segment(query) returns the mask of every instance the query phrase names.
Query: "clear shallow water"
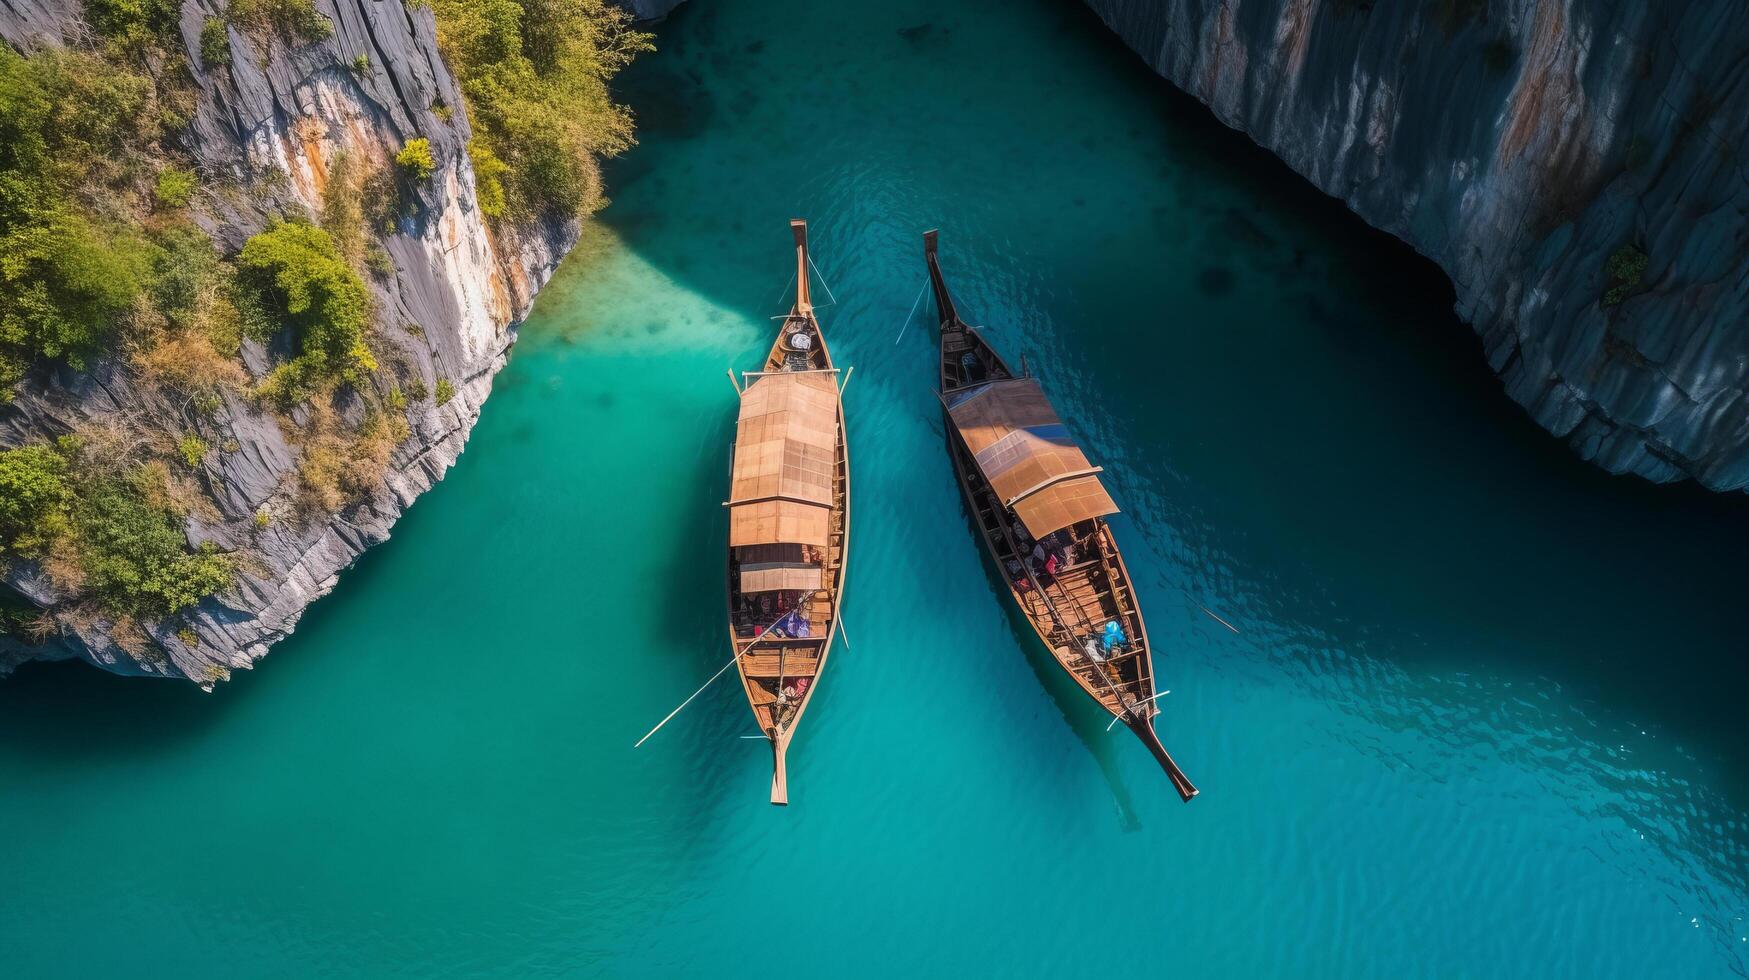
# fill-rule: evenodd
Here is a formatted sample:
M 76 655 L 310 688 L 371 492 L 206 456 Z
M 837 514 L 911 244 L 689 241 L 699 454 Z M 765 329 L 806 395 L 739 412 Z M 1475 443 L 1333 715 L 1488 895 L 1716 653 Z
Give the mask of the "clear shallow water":
M 1157 83 L 1071 2 L 816 4 L 798 0 L 710 0 L 682 9 L 626 83 L 644 144 L 612 169 L 615 203 L 542 299 L 461 463 L 258 670 L 210 695 L 64 665 L 28 668 L 0 687 L 0 957 L 9 975 L 889 975 L 1720 976 L 1749 969 L 1749 887 L 1744 867 L 1749 731 L 1738 710 L 1743 502 L 1613 479 L 1579 464 L 1502 399 L 1438 277 Z M 1059 680 L 994 594 L 941 449 L 927 309 L 896 339 L 923 278 L 918 233 L 938 223 L 958 300 L 1009 356 L 1028 353 L 1128 509 L 1120 527 L 1171 694 L 1160 730 L 1205 794 L 1182 806 L 1143 749 Z M 855 492 L 847 633 L 790 759 L 792 808 L 766 806 L 769 759 L 732 684 L 718 684 L 641 750 L 631 743 L 725 660 L 719 554 L 733 398 L 722 369 L 755 364 L 782 303 L 790 215 L 811 218 L 816 258 L 839 302 L 823 312 L 836 357 L 857 367 L 849 392 Z M 1188 593 L 1240 627 L 1236 636 L 1197 610 Z

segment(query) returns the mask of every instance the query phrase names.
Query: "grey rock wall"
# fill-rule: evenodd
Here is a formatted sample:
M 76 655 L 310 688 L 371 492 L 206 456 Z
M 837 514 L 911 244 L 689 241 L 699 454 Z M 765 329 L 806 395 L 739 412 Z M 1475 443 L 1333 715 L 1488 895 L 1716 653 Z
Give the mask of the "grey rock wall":
M 440 377 L 452 382 L 456 394 L 442 407 L 428 399 L 409 408 L 412 437 L 395 452 L 385 488 L 327 520 L 299 518 L 290 502 L 296 488 L 296 448 L 274 419 L 229 396 L 214 425 L 134 384 L 126 368 L 113 362 L 27 386 L 0 413 L 0 447 L 53 437 L 86 420 L 141 415 L 235 442 L 235 451 L 210 453 L 198 476 L 219 504 L 219 522 L 192 521 L 191 538 L 252 551 L 235 588 L 200 604 L 191 620 L 198 642 L 190 643 L 167 623 L 150 628 L 159 649 L 130 654 L 111 640 L 106 623 L 71 626 L 46 644 L 24 645 L 0 636 L 0 673 L 23 659 L 81 657 L 115 672 L 189 678 L 206 686 L 259 659 L 365 549 L 386 539 L 398 516 L 456 461 L 534 295 L 575 240 L 574 224 L 489 230 L 475 203 L 474 176 L 465 149 L 470 134 L 456 84 L 438 53 L 431 11 L 394 0 L 314 0 L 335 25 L 332 37 L 312 45 L 263 47 L 237 30 L 230 31 L 231 65 L 201 65 L 197 40 L 206 17 L 221 12 L 223 0 L 187 0 L 181 27 L 202 94 L 186 144 L 211 190 L 198 205 L 203 226 L 227 249 L 237 248 L 277 213 L 318 210 L 329 173 L 340 151 L 385 164 L 409 138 L 428 137 L 439 166 L 410 215 L 382 243 L 397 267 L 392 280 L 372 279 L 382 325 L 370 340 L 381 366 L 379 388 L 417 377 L 432 391 Z M 0 0 L 0 37 L 23 49 L 80 35 L 80 0 Z M 58 598 L 34 567 L 16 562 L 4 572 L 5 585 L 42 605 Z M 267 366 L 266 352 L 250 342 L 244 361 L 258 373 Z M 364 407 L 356 398 L 340 410 L 355 421 Z M 261 510 L 274 517 L 264 530 L 253 519 Z M 356 72 L 354 60 L 366 55 L 369 68 Z M 455 107 L 445 120 L 433 109 Z
M 1456 284 L 1459 314 L 1473 324 L 1509 394 L 1547 428 L 1601 467 L 1662 482 L 1691 477 L 1719 491 L 1749 488 L 1749 332 L 1742 321 L 1749 310 L 1749 2 L 1727 0 L 1085 0 L 1109 27 L 1156 70 L 1374 225 L 1399 237 L 1441 265 Z M 1649 257 L 1641 287 L 1619 305 L 1602 306 L 1608 258 L 1628 244 Z

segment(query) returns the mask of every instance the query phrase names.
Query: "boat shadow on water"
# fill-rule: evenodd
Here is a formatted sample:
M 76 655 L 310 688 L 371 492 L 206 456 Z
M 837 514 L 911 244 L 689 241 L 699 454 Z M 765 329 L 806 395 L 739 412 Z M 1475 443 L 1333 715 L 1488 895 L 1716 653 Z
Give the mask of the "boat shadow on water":
M 674 629 L 668 643 L 652 646 L 648 652 L 660 658 L 653 667 L 660 678 L 642 711 L 650 716 L 647 727 L 677 705 L 721 668 L 729 655 L 719 610 L 726 585 L 722 563 L 699 560 L 701 542 L 723 540 L 727 529 L 726 510 L 715 503 L 728 496 L 726 448 L 735 417 L 732 401 L 721 412 L 701 421 L 710 428 L 698 436 L 700 449 L 687 472 L 676 475 L 677 485 L 702 488 L 701 499 L 672 512 L 682 531 L 673 537 L 673 553 L 667 558 L 665 579 L 674 595 L 685 598 L 685 610 L 666 627 Z M 636 767 L 660 774 L 684 768 L 686 779 L 657 778 L 669 788 L 683 784 L 688 799 L 676 803 L 691 811 L 717 806 L 769 754 L 740 751 L 751 743 L 736 738 L 750 730 L 731 674 L 719 678 L 645 744 L 634 749 Z
M 1045 648 L 1017 605 L 1009 600 L 1007 584 L 999 577 L 986 554 L 979 548 L 977 558 L 989 589 L 990 601 L 1000 606 L 1017 646 L 1023 650 L 1026 663 L 1057 708 L 1063 720 L 1097 766 L 1111 792 L 1121 828 L 1127 832 L 1142 830 L 1133 794 L 1124 777 L 1118 754 L 1131 739 L 1128 729 L 1106 731 L 1110 720 L 1069 677 Z M 978 528 L 962 497 L 959 502 L 961 515 L 973 536 L 971 540 L 975 545 Z M 1010 656 L 1008 650 L 993 651 L 992 656 Z

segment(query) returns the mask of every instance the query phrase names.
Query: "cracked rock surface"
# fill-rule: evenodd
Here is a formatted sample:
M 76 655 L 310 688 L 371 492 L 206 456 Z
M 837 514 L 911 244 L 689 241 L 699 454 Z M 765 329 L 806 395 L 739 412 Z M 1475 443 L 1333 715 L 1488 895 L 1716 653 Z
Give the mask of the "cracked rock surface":
M 446 378 L 455 394 L 441 407 L 429 399 L 408 406 L 412 436 L 394 452 L 384 488 L 326 519 L 274 519 L 264 529 L 254 526 L 257 512 L 281 515 L 296 484 L 297 453 L 276 420 L 230 395 L 216 421 L 232 451 L 209 453 L 198 474 L 221 511 L 217 523 L 190 522 L 190 539 L 252 549 L 232 589 L 201 602 L 188 619 L 197 643 L 167 624 L 147 624 L 158 649 L 132 655 L 114 643 L 101 620 L 33 646 L 0 637 L 0 672 L 26 659 L 79 657 L 118 673 L 189 678 L 205 686 L 257 661 L 366 548 L 385 540 L 400 514 L 456 461 L 536 292 L 577 238 L 574 222 L 489 229 L 476 203 L 474 175 L 465 148 L 471 134 L 455 81 L 438 53 L 432 11 L 393 0 L 313 0 L 334 25 L 331 37 L 305 45 L 267 44 L 230 29 L 231 65 L 203 66 L 197 38 L 207 17 L 222 14 L 222 0 L 190 0 L 182 5 L 181 32 L 200 93 L 196 119 L 181 141 L 207 180 L 198 219 L 224 252 L 234 251 L 279 213 L 317 213 L 337 153 L 385 165 L 410 138 L 428 137 L 438 169 L 395 232 L 378 238 L 396 266 L 393 277 L 367 277 L 380 315 L 371 340 L 385 390 L 396 376 L 422 380 L 429 392 Z M 27 383 L 0 412 L 0 447 L 56 437 L 89 419 L 131 415 L 183 425 L 186 409 L 134 384 L 123 365 L 98 363 L 87 372 Z M 0 0 L 0 38 L 23 50 L 82 36 L 80 0 Z M 3 574 L 6 586 L 42 605 L 56 599 L 45 577 L 27 562 L 14 562 Z M 266 351 L 246 341 L 243 361 L 258 375 L 268 365 Z M 364 408 L 355 397 L 341 412 L 355 422 Z
M 1472 0 L 1432 3 L 1385 0 L 1085 0 L 1107 25 L 1151 66 L 1375 226 L 1392 233 L 1441 265 L 1455 283 L 1458 313 L 1474 326 L 1509 395 L 1582 456 L 1609 470 L 1666 482 L 1690 477 L 1717 491 L 1749 488 L 1749 219 L 1749 5 L 1736 0 Z M 1626 245 L 1649 257 L 1643 278 L 1619 304 L 1603 305 L 1609 258 Z

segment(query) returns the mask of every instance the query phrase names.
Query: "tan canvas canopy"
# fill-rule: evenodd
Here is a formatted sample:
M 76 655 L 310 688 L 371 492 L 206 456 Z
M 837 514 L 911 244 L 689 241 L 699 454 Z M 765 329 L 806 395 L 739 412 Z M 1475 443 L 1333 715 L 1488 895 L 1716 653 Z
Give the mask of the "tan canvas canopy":
M 730 547 L 783 543 L 827 545 L 838 437 L 836 383 L 829 373 L 779 373 L 759 377 L 744 390 L 740 407 L 730 495 Z
M 949 414 L 983 474 L 1002 503 L 1013 508 L 1035 539 L 1086 519 L 1112 514 L 1119 510 L 1096 476 L 1099 472 L 1074 443 L 1035 379 L 1024 378 L 993 382 L 949 395 Z

